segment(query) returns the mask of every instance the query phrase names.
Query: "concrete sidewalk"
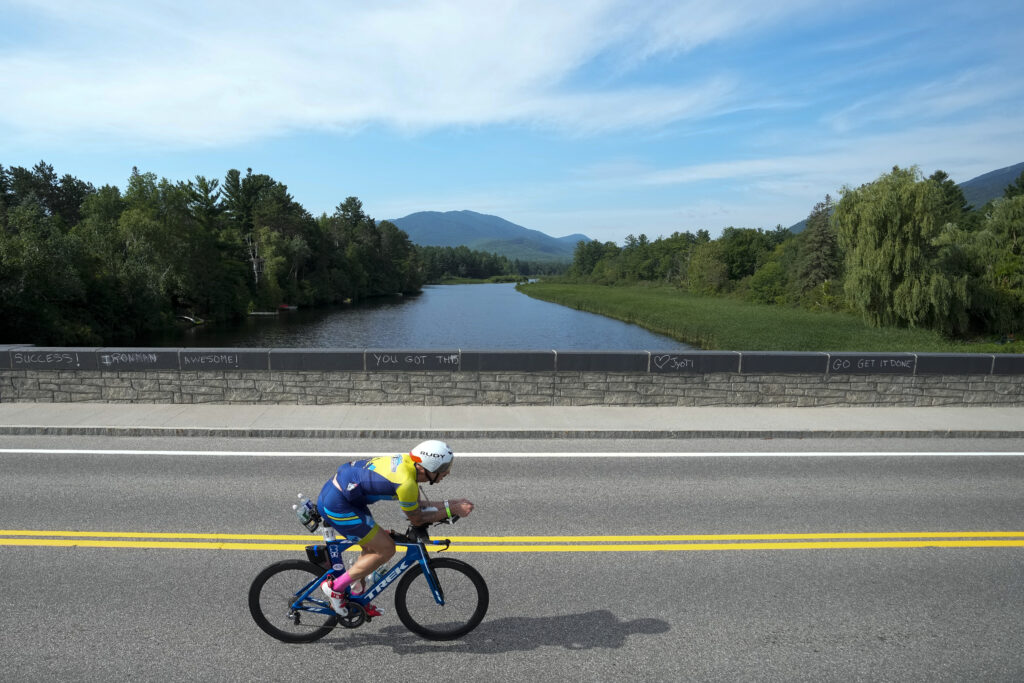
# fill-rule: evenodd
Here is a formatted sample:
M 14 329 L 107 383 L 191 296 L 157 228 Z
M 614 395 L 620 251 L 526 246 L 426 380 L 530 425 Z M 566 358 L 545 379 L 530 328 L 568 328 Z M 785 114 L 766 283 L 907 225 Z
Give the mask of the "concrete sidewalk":
M 658 407 L 529 407 L 495 406 L 442 407 L 371 405 L 300 406 L 294 405 L 205 405 L 77 403 L 73 404 L 1 403 L 0 408 L 0 435 L 208 436 L 323 438 L 645 438 L 866 438 L 879 437 L 1024 438 L 1024 407 L 820 408 L 737 407 L 664 408 Z

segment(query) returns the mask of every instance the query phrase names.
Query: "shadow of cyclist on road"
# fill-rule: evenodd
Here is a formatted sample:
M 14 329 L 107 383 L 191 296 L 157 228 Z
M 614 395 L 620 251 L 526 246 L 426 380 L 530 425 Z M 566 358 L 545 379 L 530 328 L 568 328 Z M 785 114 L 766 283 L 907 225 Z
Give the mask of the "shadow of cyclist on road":
M 426 641 L 408 631 L 400 624 L 389 626 L 375 633 L 336 631 L 323 642 L 339 649 L 350 650 L 356 647 L 373 646 L 389 646 L 398 654 L 414 654 L 436 651 L 440 649 L 475 654 L 494 654 L 532 650 L 544 646 L 578 650 L 601 648 L 617 649 L 622 647 L 630 635 L 664 633 L 670 630 L 669 623 L 656 619 L 619 620 L 610 610 L 598 610 L 580 614 L 543 617 L 512 617 L 485 621 L 463 639 L 446 642 L 434 642 Z

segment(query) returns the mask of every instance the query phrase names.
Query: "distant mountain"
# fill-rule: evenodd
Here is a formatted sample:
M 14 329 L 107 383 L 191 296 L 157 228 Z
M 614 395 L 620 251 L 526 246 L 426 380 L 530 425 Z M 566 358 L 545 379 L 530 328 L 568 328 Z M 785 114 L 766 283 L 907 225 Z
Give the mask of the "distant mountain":
M 1002 197 L 1006 187 L 1014 183 L 1024 170 L 1024 162 L 992 171 L 958 184 L 964 194 L 967 204 L 978 210 L 991 200 Z M 806 218 L 790 227 L 789 230 L 795 234 L 803 231 L 806 227 Z
M 500 254 L 507 258 L 538 262 L 571 261 L 577 241 L 591 241 L 586 235 L 578 234 L 555 238 L 539 231 L 526 228 L 496 216 L 488 215 L 466 210 L 443 212 L 419 212 L 390 221 L 408 234 L 412 242 L 424 246 L 446 246 L 455 247 L 463 245 L 473 250 Z
M 963 192 L 967 203 L 975 208 L 979 209 L 992 199 L 1002 197 L 1007 186 L 1011 185 L 1024 171 L 1024 162 L 983 174 L 977 177 L 959 184 L 960 188 Z

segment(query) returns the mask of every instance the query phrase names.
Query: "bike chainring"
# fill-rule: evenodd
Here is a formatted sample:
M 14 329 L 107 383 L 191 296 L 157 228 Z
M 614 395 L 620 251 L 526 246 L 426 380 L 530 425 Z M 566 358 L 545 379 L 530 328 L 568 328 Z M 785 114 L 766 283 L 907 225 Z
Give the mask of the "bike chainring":
M 362 605 L 354 602 L 349 602 L 344 605 L 347 612 L 345 616 L 338 615 L 338 623 L 344 627 L 351 629 L 361 626 L 368 618 L 365 610 Z

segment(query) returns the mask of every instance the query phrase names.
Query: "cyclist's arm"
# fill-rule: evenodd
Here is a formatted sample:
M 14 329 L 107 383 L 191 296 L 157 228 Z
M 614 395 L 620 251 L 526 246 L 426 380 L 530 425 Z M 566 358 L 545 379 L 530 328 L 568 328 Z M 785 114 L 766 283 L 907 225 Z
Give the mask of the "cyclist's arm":
M 449 500 L 447 508 L 444 501 L 439 502 L 421 501 L 417 510 L 404 510 L 407 517 L 413 526 L 443 521 L 449 519 L 449 511 L 451 516 L 466 517 L 474 509 L 474 505 L 466 499 Z

